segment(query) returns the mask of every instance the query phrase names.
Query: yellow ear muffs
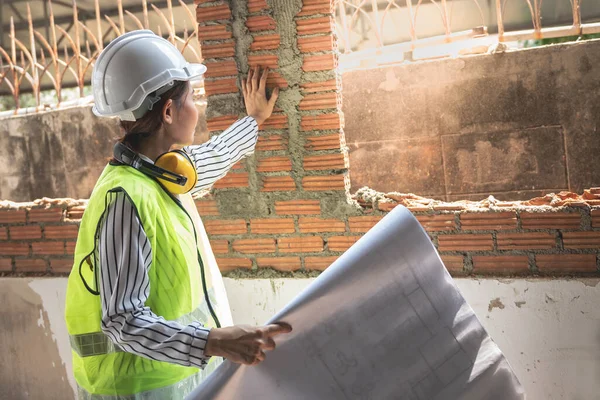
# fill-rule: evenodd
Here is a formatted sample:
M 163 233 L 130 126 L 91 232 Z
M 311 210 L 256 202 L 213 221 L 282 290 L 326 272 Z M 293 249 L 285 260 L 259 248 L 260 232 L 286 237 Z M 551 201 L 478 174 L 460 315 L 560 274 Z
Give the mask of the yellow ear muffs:
M 168 171 L 187 178 L 185 185 L 180 185 L 176 183 L 165 180 L 158 177 L 157 178 L 168 191 L 174 194 L 183 194 L 188 192 L 197 184 L 197 173 L 194 164 L 186 153 L 181 150 L 175 150 L 164 153 L 155 160 L 155 165 Z

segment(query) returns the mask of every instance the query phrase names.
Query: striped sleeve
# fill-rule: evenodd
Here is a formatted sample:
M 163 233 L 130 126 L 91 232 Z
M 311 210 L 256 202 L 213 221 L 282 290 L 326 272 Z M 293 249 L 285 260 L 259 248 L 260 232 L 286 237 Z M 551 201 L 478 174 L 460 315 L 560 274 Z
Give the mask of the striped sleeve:
M 152 266 L 152 249 L 131 201 L 124 192 L 109 192 L 108 205 L 98 239 L 98 250 L 100 262 L 100 280 L 102 307 L 102 331 L 117 345 L 125 351 L 150 359 L 188 366 L 204 367 L 209 360 L 204 354 L 204 350 L 210 330 L 197 321 L 187 325 L 183 325 L 156 315 L 145 303 L 149 295 L 150 289 L 148 271 Z
M 220 134 L 212 137 L 209 141 L 200 145 L 194 145 L 183 148 L 190 156 L 195 165 L 198 176 L 198 182 L 192 192 L 193 193 L 211 186 L 219 179 L 226 175 L 229 170 L 233 165 L 244 157 L 253 153 L 257 141 L 258 133 L 258 126 L 256 120 L 249 116 L 239 120 L 226 130 Z

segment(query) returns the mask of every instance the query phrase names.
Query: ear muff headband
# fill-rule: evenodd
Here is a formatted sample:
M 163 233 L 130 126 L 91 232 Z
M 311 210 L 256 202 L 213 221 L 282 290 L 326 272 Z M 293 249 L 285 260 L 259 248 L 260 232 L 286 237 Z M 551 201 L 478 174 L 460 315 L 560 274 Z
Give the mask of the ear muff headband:
M 166 152 L 159 156 L 154 164 L 143 159 L 138 154 L 121 142 L 117 142 L 113 149 L 113 155 L 115 159 L 121 163 L 132 167 L 147 175 L 157 178 L 172 194 L 181 194 L 189 192 L 197 183 L 197 175 L 194 164 L 186 153 L 181 150 L 177 150 Z

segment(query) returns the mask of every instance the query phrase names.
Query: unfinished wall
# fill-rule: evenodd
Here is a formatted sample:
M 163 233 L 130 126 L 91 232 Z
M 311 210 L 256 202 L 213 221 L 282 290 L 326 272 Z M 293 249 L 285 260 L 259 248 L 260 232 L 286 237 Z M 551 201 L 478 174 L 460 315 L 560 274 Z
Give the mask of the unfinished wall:
M 202 3 L 198 11 L 207 67 L 207 89 L 210 99 L 208 114 L 213 134 L 243 114 L 238 75 L 246 72 L 249 64 L 259 63 L 277 68 L 268 85 L 284 88 L 275 116 L 263 126 L 256 156 L 246 161 L 216 187 L 230 191 L 234 189 L 259 201 L 253 208 L 265 213 L 272 199 L 287 200 L 286 195 L 313 200 L 318 193 L 309 190 L 329 172 L 340 173 L 346 166 L 342 150 L 348 142 L 352 193 L 365 185 L 383 192 L 394 191 L 417 194 L 443 200 L 471 199 L 479 200 L 491 194 L 503 200 L 521 200 L 563 190 L 581 193 L 586 188 L 600 186 L 600 166 L 592 161 L 600 151 L 600 141 L 594 136 L 600 121 L 599 101 L 600 40 L 540 48 L 508 53 L 423 62 L 365 70 L 343 72 L 343 92 L 339 92 L 339 79 L 330 68 L 336 61 L 330 50 L 335 43 L 329 33 L 331 18 L 307 13 L 328 10 L 328 2 L 320 0 L 307 4 L 296 17 L 290 16 L 285 26 L 295 26 L 292 18 L 299 23 L 298 40 L 291 40 L 292 31 L 280 33 L 274 13 L 264 2 L 235 3 L 233 15 L 218 2 Z M 0 158 L 5 160 L 0 167 L 0 200 L 25 201 L 43 197 L 87 198 L 111 151 L 112 144 L 119 131 L 115 121 L 94 118 L 88 106 L 0 120 Z M 204 100 L 198 104 L 202 114 L 197 129 L 197 143 L 207 140 Z M 337 119 L 340 98 L 343 98 L 345 143 Z M 331 178 L 341 188 L 342 174 Z
M 350 149 L 350 165 L 353 191 L 365 185 L 382 192 L 395 191 L 424 195 L 449 201 L 464 199 L 481 200 L 491 194 L 503 200 L 523 200 L 553 192 L 565 190 L 580 193 L 587 188 L 600 185 L 600 164 L 593 161 L 600 152 L 597 130 L 600 125 L 600 40 L 502 53 L 391 66 L 374 69 L 349 71 L 344 74 L 344 110 L 346 118 L 346 140 Z
M 503 202 L 492 199 L 480 202 L 445 203 L 419 197 L 395 194 L 383 195 L 370 191 L 361 192 L 355 199 L 361 204 L 348 213 L 345 201 L 332 211 L 324 208 L 332 200 L 326 197 L 322 200 L 303 200 L 301 206 L 289 206 L 289 201 L 277 201 L 269 214 L 255 218 L 249 206 L 226 197 L 230 205 L 220 203 L 219 192 L 211 199 L 199 199 L 195 202 L 202 217 L 221 271 L 231 276 L 262 277 L 293 272 L 301 275 L 324 270 L 398 203 L 410 209 L 428 233 L 450 272 L 455 276 L 470 274 L 481 275 L 600 275 L 600 207 L 591 205 L 600 203 L 600 187 L 587 191 L 585 197 L 567 193 L 539 198 L 526 202 Z M 18 203 L 0 202 L 0 271 L 5 275 L 17 275 L 25 273 L 62 274 L 71 271 L 73 254 L 80 220 L 86 205 L 86 201 L 44 200 L 33 203 Z M 225 193 L 242 196 L 244 192 L 231 191 Z

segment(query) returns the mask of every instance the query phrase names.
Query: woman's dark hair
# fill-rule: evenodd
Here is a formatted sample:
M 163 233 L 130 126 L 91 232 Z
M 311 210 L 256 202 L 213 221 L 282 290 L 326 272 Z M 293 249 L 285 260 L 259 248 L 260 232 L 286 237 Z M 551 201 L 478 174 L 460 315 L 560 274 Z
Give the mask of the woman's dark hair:
M 172 99 L 177 109 L 181 108 L 185 96 L 190 89 L 188 81 L 175 81 L 173 87 L 164 93 L 160 95 L 160 100 L 154 105 L 152 110 L 148 111 L 143 117 L 135 121 L 120 121 L 120 125 L 126 135 L 119 140 L 130 148 L 136 152 L 142 140 L 150 136 L 159 130 L 163 123 L 162 111 L 163 107 L 167 100 Z

